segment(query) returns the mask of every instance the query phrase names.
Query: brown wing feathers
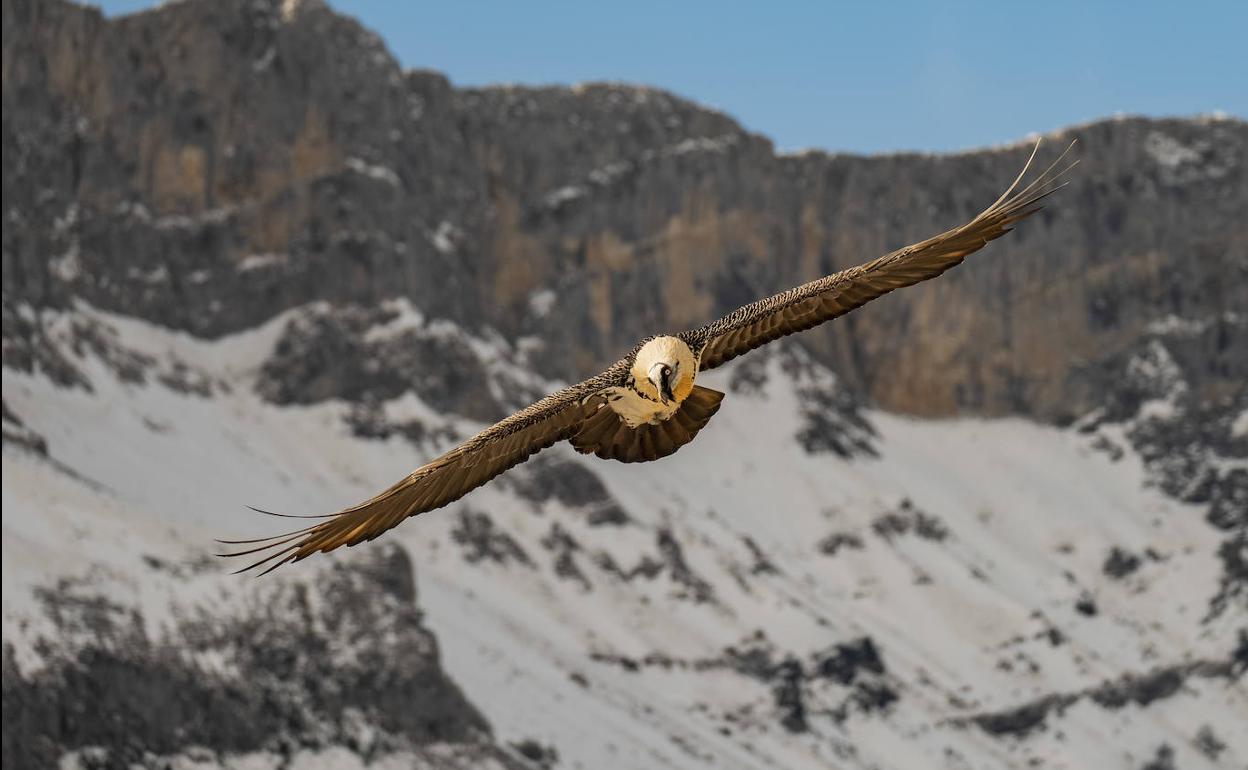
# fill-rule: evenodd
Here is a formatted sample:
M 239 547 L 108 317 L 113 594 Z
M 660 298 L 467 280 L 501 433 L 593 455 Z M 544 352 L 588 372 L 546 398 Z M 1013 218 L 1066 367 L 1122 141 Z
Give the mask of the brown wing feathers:
M 1073 146 L 1073 142 L 1064 153 L 1031 183 L 1020 189 L 1019 185 L 1034 159 L 1039 143 L 1015 181 L 998 200 L 967 224 L 857 266 L 752 304 L 690 334 L 690 338 L 703 344 L 699 369 L 714 368 L 748 351 L 786 335 L 805 330 L 846 313 L 888 292 L 932 278 L 962 262 L 966 256 L 1009 231 L 1012 224 L 1038 211 L 1041 200 L 1065 184 L 1058 180 L 1078 162 L 1071 162 L 1059 171 L 1054 172 Z
M 420 468 L 374 498 L 334 514 L 316 517 L 291 517 L 325 519 L 302 529 L 269 538 L 250 540 L 219 541 L 229 545 L 256 545 L 248 550 L 222 555 L 235 556 L 264 553 L 264 557 L 238 571 L 245 571 L 273 562 L 260 574 L 316 553 L 371 540 L 411 516 L 439 508 L 453 501 L 543 449 L 577 434 L 586 420 L 603 402 L 595 393 L 616 378 L 618 364 L 603 375 L 549 397 L 495 425 Z
M 270 564 L 261 574 L 316 553 L 371 540 L 409 517 L 447 505 L 544 448 L 568 439 L 578 451 L 627 462 L 647 461 L 665 457 L 693 439 L 718 409 L 724 394 L 697 386 L 670 420 L 630 429 L 604 401 L 603 389 L 622 385 L 631 361 L 631 355 L 600 375 L 548 397 L 484 431 L 422 467 L 374 498 L 335 514 L 294 518 L 322 519 L 308 527 L 271 538 L 220 542 L 256 546 L 227 556 L 266 554 L 239 572 Z M 1016 180 L 996 202 L 969 223 L 866 263 L 752 304 L 700 329 L 681 335 L 700 354 L 700 369 L 710 369 L 768 342 L 814 326 L 848 312 L 892 290 L 933 278 L 961 262 L 966 256 L 1009 231 L 1012 224 L 1040 209 L 1037 203 L 1063 185 L 1057 182 L 1076 162 L 1053 173 L 1069 149 L 1027 186 L 1017 189 L 1034 158 L 1035 150 Z

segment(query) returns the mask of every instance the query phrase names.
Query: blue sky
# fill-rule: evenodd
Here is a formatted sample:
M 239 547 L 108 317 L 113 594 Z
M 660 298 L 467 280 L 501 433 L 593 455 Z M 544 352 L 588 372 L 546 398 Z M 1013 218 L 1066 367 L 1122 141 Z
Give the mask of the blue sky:
M 951 150 L 1003 142 L 1112 114 L 1183 115 L 1217 111 L 1248 118 L 1248 1 L 1203 2 L 965 2 L 664 2 L 402 2 L 382 0 L 339 0 L 330 4 L 379 33 L 404 66 L 442 70 L 456 85 L 570 83 L 593 80 L 627 81 L 661 87 L 732 114 L 747 128 L 770 136 L 780 149 L 818 148 L 864 152 L 900 150 Z M 152 6 L 151 1 L 113 0 L 99 4 L 111 15 Z

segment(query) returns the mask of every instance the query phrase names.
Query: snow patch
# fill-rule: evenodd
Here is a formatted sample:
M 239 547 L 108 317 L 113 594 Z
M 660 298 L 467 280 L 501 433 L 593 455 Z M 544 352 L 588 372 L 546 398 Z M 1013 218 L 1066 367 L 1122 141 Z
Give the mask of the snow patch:
M 398 187 L 402 184 L 399 176 L 392 168 L 376 164 L 371 164 L 358 157 L 349 157 L 344 163 L 347 168 L 363 176 L 380 181 L 394 187 Z
M 1238 415 L 1232 423 L 1230 430 L 1231 438 L 1242 438 L 1248 436 L 1248 409 Z
M 592 170 L 588 175 L 588 179 L 594 184 L 600 186 L 607 186 L 626 175 L 633 170 L 634 166 L 631 162 L 622 161 L 624 162 L 617 162 Z
M 276 57 L 277 51 L 275 46 L 270 45 L 262 55 L 252 63 L 253 71 L 260 73 L 268 69 L 272 64 Z
M 49 270 L 58 279 L 67 283 L 74 281 L 82 274 L 82 264 L 77 247 L 58 257 L 54 257 L 49 260 Z
M 237 207 L 231 206 L 204 210 L 191 215 L 169 215 L 156 218 L 150 221 L 157 229 L 167 230 L 174 229 L 193 229 L 225 223 L 235 212 Z M 136 206 L 133 210 L 138 214 L 140 208 Z
M 1186 163 L 1193 163 L 1200 160 L 1201 154 L 1196 150 L 1183 144 L 1173 137 L 1158 130 L 1152 130 L 1146 138 L 1144 145 L 1146 153 L 1162 166 L 1169 169 L 1174 169 Z
M 738 143 L 739 137 L 735 134 L 727 134 L 714 137 L 696 137 L 685 139 L 663 150 L 663 154 L 667 155 L 678 156 L 694 153 L 723 153 Z
M 385 323 L 372 327 L 366 332 L 365 341 L 371 343 L 389 339 L 409 331 L 420 330 L 426 328 L 426 319 L 423 313 L 418 309 L 406 298 L 398 298 L 381 302 L 381 308 L 394 316 Z
M 552 209 L 557 209 L 570 202 L 589 195 L 589 190 L 584 185 L 577 185 L 570 185 L 559 188 L 543 196 L 543 202 L 546 207 Z
M 167 282 L 169 279 L 169 272 L 166 266 L 161 265 L 147 271 L 143 271 L 136 268 L 131 268 L 127 270 L 127 277 L 136 281 L 149 284 L 158 284 Z
M 289 255 L 284 253 L 259 253 L 248 255 L 238 262 L 235 269 L 238 273 L 245 273 L 258 270 L 272 269 L 286 265 L 289 261 Z
M 537 318 L 545 318 L 550 312 L 558 298 L 557 294 L 553 289 L 547 288 L 542 288 L 532 292 L 529 297 L 529 309 L 533 316 Z
M 455 251 L 457 241 L 462 238 L 462 231 L 450 222 L 443 219 L 439 224 L 437 228 L 430 236 L 430 241 L 436 250 L 445 255 L 449 255 Z

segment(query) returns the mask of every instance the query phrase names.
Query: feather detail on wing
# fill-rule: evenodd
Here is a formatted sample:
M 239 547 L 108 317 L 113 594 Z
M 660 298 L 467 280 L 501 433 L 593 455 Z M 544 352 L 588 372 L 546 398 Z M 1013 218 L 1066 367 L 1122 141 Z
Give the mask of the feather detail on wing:
M 218 541 L 228 545 L 250 545 L 255 547 L 221 556 L 259 555 L 259 559 L 239 572 L 268 564 L 262 575 L 283 564 L 343 546 L 351 546 L 373 539 L 411 516 L 437 509 L 454 501 L 541 450 L 577 434 L 585 421 L 606 405 L 599 391 L 622 382 L 628 365 L 622 360 L 600 375 L 549 396 L 477 434 L 459 446 L 419 468 L 388 489 L 366 501 L 331 515 L 310 517 L 324 520 L 284 535 L 254 540 Z
M 868 262 L 746 306 L 717 321 L 681 336 L 701 342 L 699 369 L 709 370 L 749 351 L 787 335 L 803 331 L 847 313 L 891 291 L 930 279 L 961 263 L 965 257 L 1009 231 L 1012 224 L 1040 210 L 1039 202 L 1062 186 L 1061 177 L 1079 162 L 1073 161 L 1055 172 L 1075 142 L 1031 183 L 1019 188 L 1039 148 L 1039 141 L 1016 180 L 994 204 L 966 224 L 919 243 L 913 244 Z

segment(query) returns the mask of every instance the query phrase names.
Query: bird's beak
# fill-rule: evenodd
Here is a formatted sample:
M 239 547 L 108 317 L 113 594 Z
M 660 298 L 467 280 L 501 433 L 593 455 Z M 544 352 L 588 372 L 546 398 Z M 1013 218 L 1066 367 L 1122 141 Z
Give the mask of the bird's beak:
M 660 396 L 663 405 L 667 405 L 675 399 L 671 389 L 670 377 L 671 369 L 662 364 L 658 364 L 650 369 L 649 378 L 654 385 Z

